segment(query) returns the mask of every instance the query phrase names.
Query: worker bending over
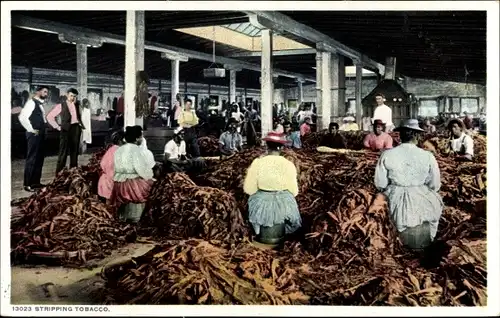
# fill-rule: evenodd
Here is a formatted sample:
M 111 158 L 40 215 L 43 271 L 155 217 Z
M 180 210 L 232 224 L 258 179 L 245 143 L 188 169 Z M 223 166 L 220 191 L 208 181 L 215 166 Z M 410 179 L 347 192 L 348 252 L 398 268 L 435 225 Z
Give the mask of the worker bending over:
M 364 147 L 373 151 L 379 151 L 393 148 L 393 139 L 389 134 L 385 132 L 385 125 L 382 121 L 377 119 L 373 124 L 373 132 L 367 135 L 364 140 Z
M 184 130 L 179 126 L 174 132 L 174 137 L 165 145 L 165 149 L 164 151 L 165 155 L 163 171 L 166 173 L 171 172 L 198 172 L 202 170 L 204 166 L 204 161 L 199 158 L 190 159 L 187 153 L 186 148 L 186 143 L 184 140 Z
M 465 126 L 461 120 L 457 119 L 451 119 L 448 124 L 448 129 L 451 134 L 450 145 L 450 150 L 456 155 L 458 160 L 471 161 L 473 157 L 474 153 L 474 143 L 472 137 L 465 133 Z
M 328 133 L 323 136 L 321 138 L 319 146 L 330 147 L 328 148 L 339 149 L 345 149 L 346 147 L 346 143 L 345 139 L 339 132 L 339 125 L 336 123 L 329 123 Z
M 153 154 L 148 150 L 143 149 L 140 145 L 143 140 L 142 131 L 137 126 L 131 127 L 126 127 L 125 138 L 126 143 L 117 149 L 114 156 L 114 183 L 111 201 L 114 205 L 120 206 L 125 205 L 125 209 L 120 209 L 120 218 L 124 221 L 138 222 L 142 214 L 144 208 L 144 204 L 147 200 L 154 178 L 153 169 L 156 165 Z M 126 209 L 127 205 L 132 207 L 136 206 L 138 209 Z
M 298 193 L 297 171 L 295 166 L 292 162 L 281 156 L 281 152 L 284 146 L 287 142 L 283 134 L 279 134 L 271 132 L 263 139 L 266 143 L 268 152 L 264 156 L 254 159 L 248 170 L 244 183 L 244 192 L 250 196 L 248 201 L 249 211 L 249 221 L 252 225 L 259 242 L 267 244 L 277 244 L 281 242 L 286 234 L 294 233 L 301 225 L 301 219 L 297 203 L 295 198 Z
M 98 182 L 98 195 L 103 198 L 109 201 L 111 197 L 113 191 L 114 183 L 114 162 L 115 154 L 119 147 L 124 144 L 125 140 L 124 139 L 125 135 L 123 131 L 120 130 L 112 134 L 111 139 L 113 145 L 108 149 L 102 158 L 100 164 L 102 171 L 101 175 Z
M 432 153 L 417 147 L 418 136 L 423 130 L 419 127 L 417 119 L 410 119 L 402 126 L 398 128 L 402 144 L 382 153 L 377 164 L 375 172 L 375 186 L 385 194 L 388 200 L 389 212 L 404 245 L 419 252 L 430 245 L 436 235 L 443 206 L 442 200 L 439 194 L 439 189 L 441 185 L 439 168 L 436 160 Z
M 221 159 L 234 155 L 237 152 L 241 151 L 243 143 L 242 135 L 237 132 L 237 123 L 232 122 L 228 126 L 228 130 L 222 133 L 219 139 L 219 149 L 221 153 Z

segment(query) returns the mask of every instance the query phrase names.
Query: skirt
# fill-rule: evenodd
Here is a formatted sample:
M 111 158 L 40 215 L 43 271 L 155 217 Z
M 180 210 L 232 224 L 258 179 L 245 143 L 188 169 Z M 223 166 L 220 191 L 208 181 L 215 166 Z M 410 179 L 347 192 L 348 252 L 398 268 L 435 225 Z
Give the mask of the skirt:
M 256 234 L 259 235 L 261 227 L 272 227 L 279 224 L 285 223 L 286 234 L 291 234 L 301 227 L 301 218 L 295 197 L 288 191 L 275 191 L 277 192 L 263 191 L 260 190 L 249 197 L 248 205 L 249 209 L 249 220 Z
M 140 178 L 134 179 L 129 179 L 123 182 L 114 182 L 113 192 L 112 193 L 111 200 L 112 204 L 117 206 L 128 203 L 144 203 L 147 201 L 148 197 L 153 181 Z
M 104 198 L 109 199 L 111 198 L 114 186 L 113 176 L 112 175 L 102 174 L 99 179 L 98 184 L 98 195 Z

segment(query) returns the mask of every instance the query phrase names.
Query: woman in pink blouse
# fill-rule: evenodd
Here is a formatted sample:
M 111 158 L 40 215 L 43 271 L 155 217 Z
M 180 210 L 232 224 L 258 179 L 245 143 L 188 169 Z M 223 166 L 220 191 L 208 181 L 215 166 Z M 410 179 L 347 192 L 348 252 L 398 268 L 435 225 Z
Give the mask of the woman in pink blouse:
M 385 128 L 385 124 L 380 120 L 375 120 L 373 124 L 373 132 L 366 136 L 364 140 L 364 147 L 373 151 L 379 151 L 393 148 L 393 139 L 388 133 L 384 132 Z
M 111 137 L 113 145 L 107 150 L 100 163 L 103 172 L 99 179 L 98 186 L 98 195 L 108 200 L 110 199 L 113 189 L 114 183 L 113 179 L 114 173 L 114 156 L 116 151 L 123 143 L 124 135 L 124 131 L 116 131 Z

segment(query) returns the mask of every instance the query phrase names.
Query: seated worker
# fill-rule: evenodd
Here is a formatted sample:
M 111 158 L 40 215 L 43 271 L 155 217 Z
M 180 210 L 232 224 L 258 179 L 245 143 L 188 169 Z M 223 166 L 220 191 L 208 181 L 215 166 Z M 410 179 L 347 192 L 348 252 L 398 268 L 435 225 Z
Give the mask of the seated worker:
M 269 132 L 267 136 L 262 139 L 266 142 L 267 148 L 267 154 L 261 157 L 254 159 L 247 172 L 244 182 L 244 192 L 250 196 L 248 202 L 249 220 L 257 236 L 257 240 L 262 243 L 269 244 L 276 244 L 281 242 L 286 234 L 290 234 L 296 231 L 301 225 L 301 218 L 295 197 L 298 195 L 297 169 L 293 163 L 281 155 L 283 147 L 287 142 L 283 134 L 278 134 L 274 132 Z
M 109 201 L 111 197 L 114 185 L 114 157 L 117 150 L 120 146 L 124 144 L 124 132 L 120 130 L 112 134 L 111 140 L 113 144 L 106 152 L 102 158 L 100 164 L 102 171 L 101 175 L 98 182 L 98 195 L 103 198 Z
M 474 143 L 472 137 L 465 133 L 465 126 L 461 120 L 457 119 L 451 119 L 448 124 L 448 129 L 451 133 L 450 146 L 450 150 L 457 156 L 457 160 L 462 161 L 471 161 L 473 157 L 474 153 Z
M 328 133 L 322 136 L 319 146 L 330 147 L 328 148 L 339 149 L 345 149 L 346 147 L 346 142 L 344 138 L 339 132 L 339 125 L 336 123 L 329 123 Z
M 373 151 L 379 151 L 393 148 L 393 139 L 389 134 L 385 132 L 385 125 L 380 119 L 376 119 L 373 124 L 373 132 L 367 135 L 364 140 L 364 147 Z
M 441 183 L 440 178 L 440 172 L 437 161 L 432 153 L 418 147 L 418 135 L 423 132 L 416 119 L 410 119 L 396 130 L 400 131 L 401 144 L 394 148 L 383 152 L 380 157 L 376 166 L 374 182 L 376 187 L 387 196 L 390 217 L 395 225 L 403 244 L 413 250 L 421 251 L 431 244 L 436 235 L 441 214 L 444 206 L 439 191 Z
M 133 127 L 127 126 L 125 133 L 125 139 L 126 143 L 117 149 L 114 156 L 114 184 L 111 199 L 112 204 L 119 206 L 130 203 L 139 204 L 146 202 L 152 185 L 154 181 L 154 176 L 153 169 L 156 165 L 153 154 L 148 150 L 144 150 L 140 145 L 143 140 L 142 131 L 137 127 Z M 142 214 L 142 209 L 135 214 L 124 213 L 119 216 L 124 221 L 138 222 Z
M 284 129 L 284 125 L 283 127 L 284 120 L 281 118 L 277 119 L 276 119 L 273 125 L 273 131 L 279 134 L 283 134 L 285 132 Z
M 310 133 L 311 133 L 311 129 L 310 125 L 312 124 L 312 121 L 310 117 L 306 117 L 303 124 L 301 125 L 300 126 L 300 133 L 301 137 L 303 137 Z
M 174 137 L 170 141 L 166 143 L 164 152 L 165 154 L 163 172 L 167 173 L 172 172 L 188 172 L 201 171 L 204 166 L 204 162 L 201 158 L 189 159 L 186 150 L 186 143 L 184 140 L 184 131 L 181 127 L 177 127 L 174 132 Z
M 354 117 L 350 116 L 348 116 L 343 119 L 343 124 L 340 128 L 340 130 L 345 131 L 359 131 L 359 127 L 357 123 L 355 121 Z
M 237 123 L 232 122 L 228 126 L 228 130 L 222 133 L 219 139 L 219 149 L 221 153 L 221 159 L 231 156 L 242 149 L 243 141 L 242 136 L 237 131 Z
M 299 124 L 297 123 L 289 124 L 291 123 L 287 122 L 285 124 L 284 122 L 285 137 L 287 141 L 286 147 L 289 148 L 296 149 L 300 149 L 302 146 L 300 136 L 300 131 Z

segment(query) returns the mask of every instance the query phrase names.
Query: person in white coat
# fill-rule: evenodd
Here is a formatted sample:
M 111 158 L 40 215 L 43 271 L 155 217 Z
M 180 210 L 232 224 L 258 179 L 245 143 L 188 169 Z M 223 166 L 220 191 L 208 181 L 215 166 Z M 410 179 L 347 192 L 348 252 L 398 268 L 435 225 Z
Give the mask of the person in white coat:
M 83 124 L 85 128 L 82 132 L 81 136 L 81 154 L 85 153 L 87 149 L 87 145 L 91 144 L 92 142 L 91 116 L 90 104 L 89 99 L 85 98 L 82 100 L 81 107 L 82 105 L 81 114 L 81 119 Z
M 394 125 L 392 119 L 392 110 L 389 106 L 385 105 L 385 97 L 383 94 L 377 93 L 375 96 L 375 100 L 377 104 L 377 107 L 375 108 L 372 120 L 372 124 L 376 119 L 380 120 L 384 123 L 386 128 L 384 132 L 390 132 L 394 129 Z

